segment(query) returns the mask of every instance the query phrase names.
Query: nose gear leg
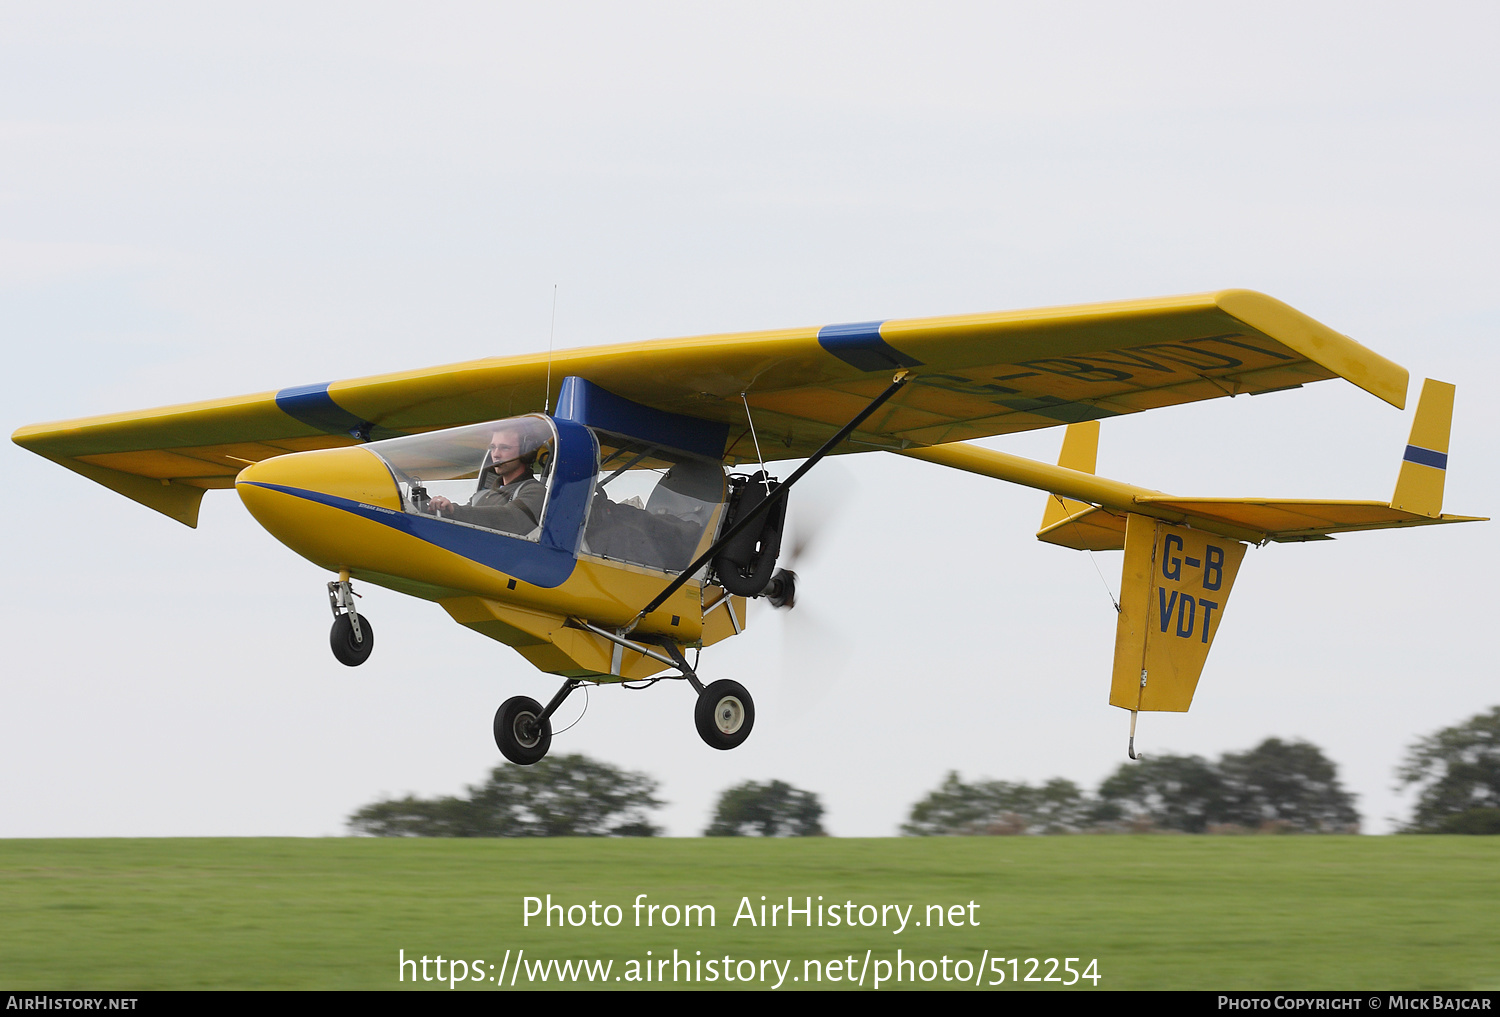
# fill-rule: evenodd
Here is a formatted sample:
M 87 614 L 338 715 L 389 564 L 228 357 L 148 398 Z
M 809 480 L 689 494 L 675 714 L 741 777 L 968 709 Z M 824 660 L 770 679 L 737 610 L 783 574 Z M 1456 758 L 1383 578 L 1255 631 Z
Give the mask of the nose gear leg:
M 331 648 L 336 658 L 347 666 L 358 666 L 368 658 L 373 648 L 373 627 L 367 618 L 361 618 L 355 606 L 355 599 L 358 595 L 353 591 L 348 571 L 341 571 L 339 580 L 327 584 L 330 608 L 335 618 L 330 636 Z

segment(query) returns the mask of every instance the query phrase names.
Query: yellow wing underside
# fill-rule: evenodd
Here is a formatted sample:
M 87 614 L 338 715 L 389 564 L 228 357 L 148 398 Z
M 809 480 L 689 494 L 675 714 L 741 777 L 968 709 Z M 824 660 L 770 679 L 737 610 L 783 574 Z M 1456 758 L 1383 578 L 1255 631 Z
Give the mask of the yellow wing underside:
M 1241 289 L 1208 294 L 1047 309 L 662 340 L 471 362 L 211 401 L 20 428 L 16 443 L 193 526 L 203 489 L 228 488 L 242 467 L 278 455 L 540 411 L 561 378 L 573 374 L 646 406 L 731 425 L 724 455 L 733 462 L 754 458 L 740 393 L 746 393 L 768 459 L 807 457 L 886 386 L 894 370 L 910 369 L 914 380 L 858 430 L 840 452 L 912 449 L 1071 423 L 1224 396 L 1264 393 L 1340 376 L 1399 407 L 1404 405 L 1407 371 L 1271 297 Z

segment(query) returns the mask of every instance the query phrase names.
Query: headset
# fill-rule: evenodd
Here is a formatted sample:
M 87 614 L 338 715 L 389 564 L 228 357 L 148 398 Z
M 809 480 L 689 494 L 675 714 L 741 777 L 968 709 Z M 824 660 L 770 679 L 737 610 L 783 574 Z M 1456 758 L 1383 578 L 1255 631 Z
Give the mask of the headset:
M 550 451 L 550 435 L 540 434 L 537 430 L 512 427 L 491 432 L 494 434 L 515 435 L 518 442 L 517 455 L 498 462 L 494 461 L 491 448 L 486 450 L 479 476 L 479 488 L 483 489 L 487 478 L 491 473 L 498 474 L 517 462 L 529 469 L 537 465 L 540 460 L 545 468 L 546 459 Z

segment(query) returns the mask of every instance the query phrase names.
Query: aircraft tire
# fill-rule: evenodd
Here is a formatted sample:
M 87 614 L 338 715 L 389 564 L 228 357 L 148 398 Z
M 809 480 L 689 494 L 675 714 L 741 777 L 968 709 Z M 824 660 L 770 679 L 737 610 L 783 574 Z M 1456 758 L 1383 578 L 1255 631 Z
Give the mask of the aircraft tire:
M 744 742 L 752 730 L 755 714 L 753 700 L 745 688 L 736 682 L 727 679 L 713 682 L 699 695 L 695 709 L 695 721 L 698 732 L 706 744 L 716 749 L 727 750 L 737 747 Z
M 333 654 L 344 665 L 352 667 L 360 665 L 368 659 L 373 649 L 373 629 L 368 618 L 363 615 L 359 616 L 362 640 L 356 641 L 351 620 L 347 614 L 336 616 L 330 635 L 330 643 Z
M 549 751 L 552 732 L 549 718 L 539 729 L 527 732 L 523 725 L 528 719 L 533 726 L 544 709 L 536 700 L 518 695 L 507 700 L 497 710 L 494 721 L 494 735 L 497 746 L 505 758 L 519 765 L 531 765 L 541 760 Z

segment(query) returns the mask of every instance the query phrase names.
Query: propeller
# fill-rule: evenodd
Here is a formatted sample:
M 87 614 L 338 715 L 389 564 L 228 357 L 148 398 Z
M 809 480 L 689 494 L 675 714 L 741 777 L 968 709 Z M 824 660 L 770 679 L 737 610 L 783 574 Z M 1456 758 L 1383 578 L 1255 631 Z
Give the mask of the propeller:
M 784 541 L 781 561 L 785 564 L 775 572 L 763 596 L 776 609 L 790 609 L 796 605 L 798 577 L 795 567 L 813 556 L 811 552 L 827 532 L 828 524 L 834 519 L 857 485 L 852 473 L 847 468 L 833 460 L 826 460 L 807 475 L 797 487 L 788 507 L 788 540 Z
M 843 505 L 854 495 L 858 485 L 851 470 L 831 458 L 820 463 L 802 479 L 791 493 L 788 508 L 787 537 L 784 541 L 781 562 L 761 600 L 770 605 L 781 623 L 783 684 L 798 703 L 811 708 L 838 681 L 848 657 L 849 642 L 814 604 L 818 597 L 827 595 L 834 586 L 818 573 L 817 554 L 828 546 L 828 537 Z

